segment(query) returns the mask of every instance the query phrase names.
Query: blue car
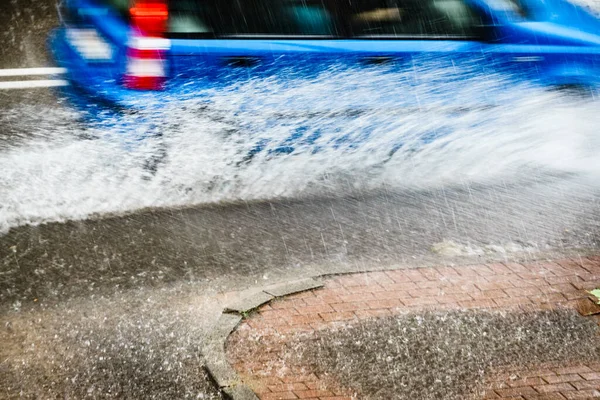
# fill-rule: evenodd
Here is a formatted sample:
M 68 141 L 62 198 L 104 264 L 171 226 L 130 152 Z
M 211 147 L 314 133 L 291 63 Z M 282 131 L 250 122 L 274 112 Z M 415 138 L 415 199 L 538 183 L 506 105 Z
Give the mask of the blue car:
M 68 70 L 68 78 L 74 86 L 99 99 L 126 107 L 142 106 L 170 97 L 184 98 L 198 93 L 200 88 L 218 88 L 237 77 L 250 75 L 265 76 L 283 71 L 290 76 L 310 76 L 340 63 L 357 68 L 394 64 L 398 70 L 415 68 L 415 64 L 437 59 L 448 65 L 469 65 L 482 71 L 506 74 L 544 85 L 597 85 L 600 80 L 600 20 L 583 8 L 562 0 L 130 0 L 62 0 L 61 9 L 62 26 L 53 33 L 50 42 L 51 51 L 58 65 Z

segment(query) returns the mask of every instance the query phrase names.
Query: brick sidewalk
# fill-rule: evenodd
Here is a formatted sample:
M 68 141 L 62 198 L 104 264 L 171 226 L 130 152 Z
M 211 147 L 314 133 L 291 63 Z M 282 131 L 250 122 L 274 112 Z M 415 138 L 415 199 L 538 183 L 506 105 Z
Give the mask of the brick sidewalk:
M 332 277 L 325 281 L 324 288 L 296 294 L 270 302 L 246 319 L 230 337 L 228 348 L 243 348 L 238 344 L 246 340 L 248 349 L 254 347 L 254 357 L 250 358 L 245 354 L 229 351 L 229 359 L 243 378 L 255 391 L 262 400 L 279 399 L 321 399 L 338 400 L 356 398 L 351 392 L 339 388 L 327 377 L 318 377 L 308 371 L 290 370 L 280 356 L 284 348 L 286 335 L 303 332 L 309 338 L 316 330 L 329 329 L 362 319 L 388 316 L 408 311 L 454 309 L 513 309 L 529 311 L 562 307 L 578 307 L 581 301 L 590 303 L 587 291 L 600 286 L 600 256 L 581 259 L 522 264 L 504 263 L 457 267 L 444 267 L 364 273 Z M 495 383 L 484 399 L 562 399 L 600 398 L 600 359 L 598 365 L 546 366 L 538 370 L 514 371 L 506 378 L 489 377 Z

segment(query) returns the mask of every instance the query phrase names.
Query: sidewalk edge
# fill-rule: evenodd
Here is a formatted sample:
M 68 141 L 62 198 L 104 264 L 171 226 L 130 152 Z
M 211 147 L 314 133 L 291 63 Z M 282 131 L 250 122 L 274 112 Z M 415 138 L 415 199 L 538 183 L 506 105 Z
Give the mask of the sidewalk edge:
M 316 279 L 327 274 L 321 274 L 314 277 L 262 288 L 259 292 L 245 298 L 235 304 L 224 308 L 219 319 L 208 336 L 202 351 L 205 361 L 205 369 L 225 398 L 232 400 L 259 400 L 254 392 L 246 385 L 242 381 L 235 370 L 227 360 L 225 349 L 226 340 L 244 318 L 253 310 L 277 298 L 322 287 L 324 285 Z

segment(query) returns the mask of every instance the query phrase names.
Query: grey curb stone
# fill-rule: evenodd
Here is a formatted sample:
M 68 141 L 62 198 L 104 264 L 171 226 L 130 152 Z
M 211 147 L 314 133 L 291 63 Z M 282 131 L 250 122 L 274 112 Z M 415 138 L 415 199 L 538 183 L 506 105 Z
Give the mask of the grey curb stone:
M 219 343 L 223 346 L 229 334 L 235 329 L 242 319 L 241 315 L 229 314 L 222 313 L 216 323 L 213 329 L 210 333 L 207 338 L 207 344 Z
M 275 297 L 263 291 L 261 291 L 251 296 L 246 298 L 245 298 L 238 302 L 225 308 L 224 313 L 233 313 L 244 314 L 250 311 L 255 309 L 261 305 L 267 303 Z
M 258 400 L 258 398 L 250 388 L 242 382 L 236 372 L 227 360 L 224 347 L 227 339 L 241 321 L 243 315 L 276 298 L 321 287 L 324 285 L 313 278 L 298 281 L 266 288 L 261 291 L 225 308 L 215 326 L 208 336 L 203 351 L 205 362 L 205 369 L 218 386 L 226 398 L 233 400 Z
M 264 292 L 276 297 L 286 296 L 291 294 L 305 291 L 318 288 L 323 287 L 323 284 L 314 279 L 310 278 L 299 281 L 293 282 L 287 284 L 281 285 L 270 288 L 264 290 Z
M 220 355 L 213 354 L 205 359 L 205 368 L 211 377 L 220 389 L 225 389 L 231 386 L 237 385 L 241 383 L 237 374 L 235 371 L 227 361 L 224 350 Z M 212 358 L 216 356 L 216 360 Z
M 257 396 L 254 393 L 248 386 L 242 384 L 240 385 L 236 385 L 228 387 L 223 390 L 228 399 L 235 400 L 256 400 Z

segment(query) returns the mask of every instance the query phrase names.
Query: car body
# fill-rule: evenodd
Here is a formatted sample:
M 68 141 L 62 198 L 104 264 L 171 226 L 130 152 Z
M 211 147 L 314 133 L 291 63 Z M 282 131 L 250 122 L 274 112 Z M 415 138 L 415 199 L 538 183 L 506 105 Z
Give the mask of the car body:
M 325 70 L 333 63 L 358 66 L 386 64 L 394 60 L 411 69 L 420 60 L 438 59 L 454 65 L 468 63 L 486 71 L 497 71 L 545 85 L 597 85 L 600 80 L 600 20 L 581 7 L 562 0 L 320 0 L 171 0 L 138 0 L 131 5 L 128 0 L 63 0 L 62 11 L 63 24 L 53 34 L 49 43 L 57 65 L 68 69 L 68 79 L 77 87 L 96 98 L 127 107 L 143 106 L 166 98 L 193 96 L 199 87 L 225 85 L 238 75 L 265 75 L 287 68 L 301 75 Z

